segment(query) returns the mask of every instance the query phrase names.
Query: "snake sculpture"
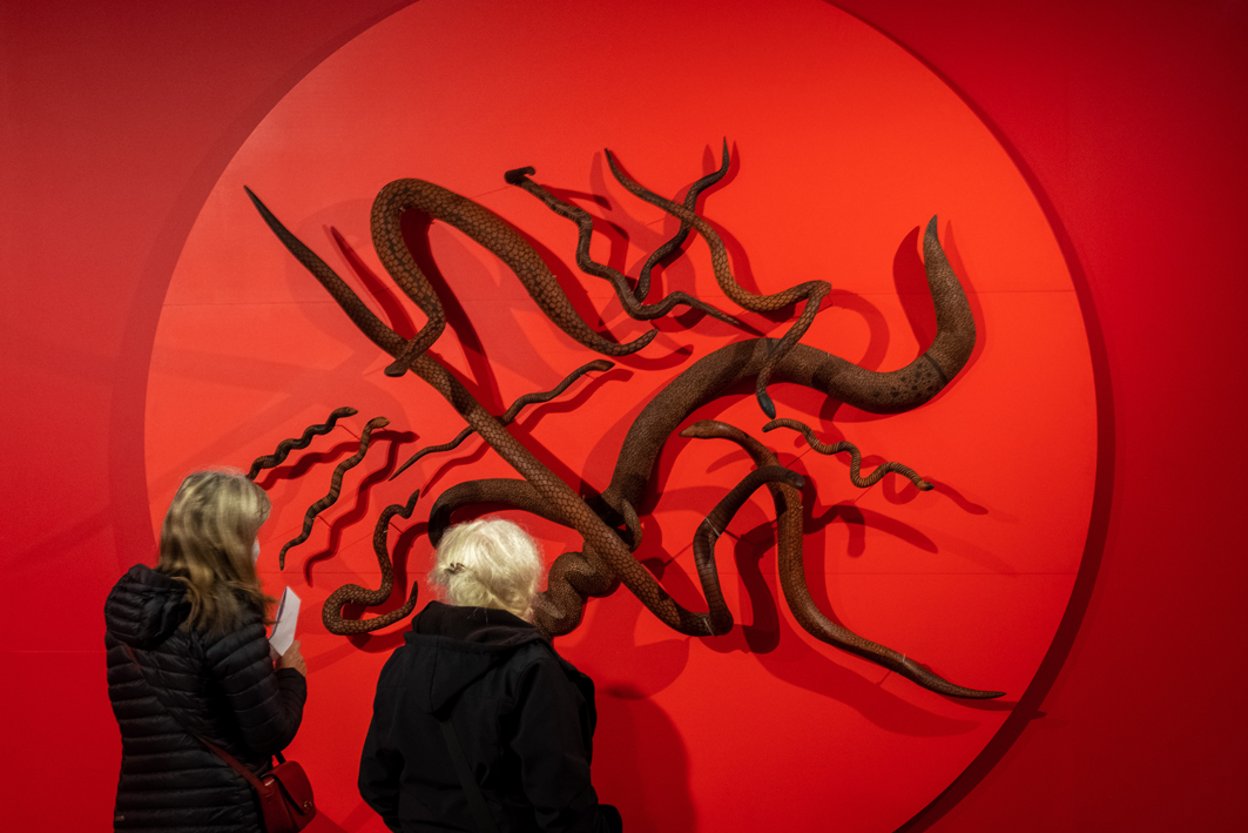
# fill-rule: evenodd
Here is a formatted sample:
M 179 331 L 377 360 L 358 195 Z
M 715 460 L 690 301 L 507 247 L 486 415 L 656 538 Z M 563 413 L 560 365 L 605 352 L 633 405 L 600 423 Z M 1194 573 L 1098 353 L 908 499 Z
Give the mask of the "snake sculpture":
M 350 407 L 341 407 L 330 413 L 325 422 L 311 425 L 297 438 L 288 438 L 280 441 L 273 453 L 255 458 L 246 475 L 247 479 L 254 480 L 262 470 L 280 465 L 289 455 L 292 450 L 306 448 L 316 436 L 322 436 L 332 431 L 339 419 L 357 414 L 357 410 Z
M 394 583 L 393 564 L 390 556 L 388 537 L 391 519 L 396 515 L 406 518 L 411 516 L 420 493 L 417 489 L 409 497 L 406 504 L 392 504 L 383 509 L 374 528 L 373 545 L 380 569 L 380 584 L 376 591 L 351 582 L 338 588 L 326 599 L 322 607 L 322 621 L 328 631 L 340 635 L 353 635 L 371 632 L 400 620 L 411 614 L 416 605 L 418 583 L 414 584 L 404 604 L 388 613 L 366 619 L 342 617 L 342 607 L 348 604 L 367 606 L 382 604 L 391 596 Z
M 286 555 L 289 550 L 309 538 L 316 518 L 319 514 L 337 501 L 340 495 L 342 482 L 346 472 L 363 461 L 370 447 L 373 431 L 384 427 L 390 423 L 386 417 L 375 417 L 367 422 L 362 431 L 357 452 L 337 465 L 331 476 L 331 484 L 327 494 L 312 504 L 306 512 L 300 533 L 283 545 L 279 553 L 279 567 L 284 569 Z
M 503 425 L 511 423 L 528 404 L 548 402 L 558 396 L 580 377 L 592 371 L 604 371 L 613 367 L 613 363 L 606 360 L 594 360 L 572 371 L 557 385 L 548 391 L 527 393 L 519 396 L 497 420 Z M 413 454 L 390 476 L 391 481 L 423 457 L 431 454 L 452 450 L 460 445 L 474 430 L 469 426 L 463 429 L 452 439 L 444 443 L 424 447 Z
M 622 344 L 601 336 L 580 319 L 540 256 L 509 223 L 484 207 L 435 184 L 417 179 L 400 179 L 383 187 L 371 211 L 373 235 L 384 265 L 404 292 L 429 315 L 427 325 L 409 341 L 379 319 L 325 262 L 290 232 L 249 188 L 248 195 L 274 234 L 322 285 L 364 335 L 395 359 L 386 372 L 396 376 L 412 371 L 447 400 L 469 426 L 523 478 L 471 481 L 443 492 L 430 511 L 429 534 L 435 545 L 457 509 L 475 502 L 501 503 L 538 514 L 575 530 L 584 545 L 555 559 L 535 611 L 537 625 L 552 636 L 567 633 L 579 623 L 587 597 L 611 593 L 622 583 L 663 623 L 683 634 L 708 637 L 731 627 L 731 616 L 722 605 L 709 551 L 714 538 L 702 536 L 699 575 L 711 609 L 695 612 L 678 603 L 631 553 L 641 539 L 641 525 L 636 513 L 664 442 L 693 411 L 742 383 L 754 382 L 759 403 L 770 417 L 775 413 L 765 388 L 770 381 L 794 382 L 871 413 L 895 413 L 918 407 L 940 392 L 967 362 L 975 342 L 975 328 L 966 297 L 940 246 L 935 216 L 926 227 L 923 243 L 925 271 L 936 310 L 937 330 L 929 347 L 905 367 L 885 372 L 868 369 L 799 342 L 829 289 L 825 282 L 809 282 L 771 295 L 752 294 L 735 283 L 723 244 L 709 224 L 690 207 L 656 195 L 629 178 L 608 149 L 608 166 L 625 188 L 666 211 L 697 232 L 710 246 L 716 278 L 726 295 L 747 310 L 770 311 L 806 300 L 798 320 L 781 339 L 754 337 L 721 347 L 690 365 L 649 402 L 627 432 L 610 484 L 593 507 L 544 465 L 489 412 L 438 358 L 426 352 L 445 322 L 438 299 L 404 243 L 398 221 L 404 211 L 416 210 L 459 229 L 505 262 L 555 324 L 581 344 L 607 355 L 625 355 L 645 347 L 655 332 Z M 767 485 L 780 507 L 781 578 L 787 602 L 806 631 L 827 643 L 863 655 L 926 688 L 950 696 L 980 699 L 1001 696 L 1002 692 L 970 688 L 949 682 L 914 660 L 835 625 L 817 607 L 806 588 L 801 559 L 801 479 L 776 464 L 774 455 L 733 428 L 711 431 L 742 444 L 760 465 L 707 516 L 712 529 L 720 529 L 753 490 Z

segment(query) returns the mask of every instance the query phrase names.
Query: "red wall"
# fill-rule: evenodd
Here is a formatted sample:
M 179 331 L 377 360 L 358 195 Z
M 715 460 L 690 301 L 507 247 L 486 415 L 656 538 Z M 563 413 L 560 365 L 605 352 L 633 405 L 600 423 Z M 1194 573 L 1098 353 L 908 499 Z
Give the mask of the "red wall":
M 1060 238 L 1086 305 L 1099 373 L 1102 466 L 1087 570 L 1058 648 L 1070 648 L 1064 665 L 1051 664 L 1004 732 L 963 781 L 912 825 L 914 830 L 1152 830 L 1228 828 L 1235 788 L 1243 784 L 1245 725 L 1236 694 L 1245 647 L 1232 613 L 1247 570 L 1234 545 L 1237 471 L 1244 454 L 1231 420 L 1242 397 L 1231 365 L 1241 290 L 1233 256 L 1244 173 L 1243 40 L 1248 14 L 1239 4 L 1054 4 L 1028 10 L 960 0 L 941 3 L 842 4 L 913 50 L 976 108 L 1029 177 Z M 12 741 L 2 789 L 17 829 L 59 829 L 42 818 L 52 805 L 68 830 L 106 826 L 118 745 L 102 688 L 98 610 L 117 572 L 151 544 L 142 426 L 152 329 L 180 246 L 205 196 L 240 143 L 290 86 L 337 47 L 400 3 L 303 3 L 294 11 L 250 2 L 190 10 L 153 4 L 14 9 L 0 11 L 5 66 L 4 177 L 6 458 L 4 556 L 11 587 L 0 628 Z M 68 807 L 45 777 L 67 753 L 87 762 L 90 775 L 80 799 Z

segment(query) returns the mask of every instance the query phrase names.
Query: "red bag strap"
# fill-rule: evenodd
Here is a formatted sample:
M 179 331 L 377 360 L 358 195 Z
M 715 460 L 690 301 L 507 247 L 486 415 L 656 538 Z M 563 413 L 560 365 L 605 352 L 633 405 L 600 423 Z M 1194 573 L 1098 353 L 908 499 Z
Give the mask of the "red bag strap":
M 188 727 L 164 701 L 155 686 L 148 680 L 143 668 L 131 646 L 125 643 L 121 644 L 130 661 L 136 666 L 143 681 L 152 691 L 157 701 L 180 727 L 242 776 L 259 793 L 268 792 L 272 787 L 264 783 L 251 769 L 220 747 Z M 280 762 L 285 762 L 280 753 L 276 756 Z

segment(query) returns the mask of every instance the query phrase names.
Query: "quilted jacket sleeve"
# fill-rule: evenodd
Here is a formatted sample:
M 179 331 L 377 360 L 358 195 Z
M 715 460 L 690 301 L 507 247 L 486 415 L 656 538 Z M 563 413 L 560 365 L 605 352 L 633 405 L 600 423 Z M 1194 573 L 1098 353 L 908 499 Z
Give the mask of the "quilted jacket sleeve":
M 269 646 L 261 619 L 257 616 L 237 631 L 224 637 L 207 648 L 206 656 L 211 672 L 218 683 L 248 751 L 259 757 L 266 757 L 279 752 L 291 742 L 299 727 L 306 698 L 306 682 L 302 674 L 292 669 L 275 669 L 270 657 Z

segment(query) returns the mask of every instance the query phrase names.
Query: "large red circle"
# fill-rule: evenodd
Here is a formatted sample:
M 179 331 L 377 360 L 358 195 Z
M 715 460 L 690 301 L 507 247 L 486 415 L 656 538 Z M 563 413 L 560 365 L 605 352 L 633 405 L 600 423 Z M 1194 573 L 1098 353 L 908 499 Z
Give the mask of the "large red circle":
M 361 413 L 263 481 L 276 501 L 260 562 L 271 590 L 289 582 L 305 599 L 302 627 L 313 692 L 294 752 L 315 776 L 323 815 L 347 831 L 383 829 L 354 792 L 354 769 L 378 668 L 402 627 L 355 642 L 325 633 L 317 614 L 324 598 L 343 582 L 376 583 L 369 538 L 377 512 L 419 486 L 428 493 L 403 529 L 419 528 L 436 493 L 461 480 L 514 474 L 474 439 L 454 454 L 428 458 L 391 483 L 380 472 L 421 446 L 449 439 L 462 426 L 449 407 L 417 380 L 385 377 L 386 361 L 262 225 L 241 189 L 251 185 L 292 229 L 358 287 L 365 271 L 384 277 L 369 243 L 368 206 L 381 185 L 400 176 L 428 179 L 484 203 L 536 239 L 579 285 L 576 301 L 620 341 L 641 335 L 602 283 L 575 273 L 573 227 L 501 180 L 503 170 L 532 163 L 544 184 L 606 198 L 581 203 L 618 229 L 595 240 L 594 254 L 631 272 L 674 223 L 611 181 L 600 150 L 609 145 L 642 182 L 669 196 L 712 167 L 721 135 L 734 144 L 733 172 L 704 202 L 704 212 L 730 240 L 739 281 L 764 293 L 820 277 L 836 290 L 806 341 L 865 365 L 888 370 L 912 360 L 934 328 L 914 235 L 932 213 L 971 298 L 981 338 L 969 365 L 934 403 L 895 417 L 863 414 L 784 384 L 773 391 L 780 409 L 881 459 L 901 459 L 939 484 L 930 494 L 887 482 L 862 492 L 849 485 L 844 460 L 816 457 L 789 437 L 759 434 L 763 416 L 745 393 L 700 410 L 763 436 L 815 484 L 807 562 L 815 593 L 844 624 L 919 659 L 960 684 L 1008 691 L 1004 706 L 949 701 L 805 635 L 783 606 L 768 536 L 769 499 L 755 498 L 720 543 L 720 568 L 739 628 L 719 639 L 692 640 L 665 629 L 624 591 L 591 603 L 585 622 L 559 648 L 598 681 L 601 716 L 594 776 L 604 799 L 620 804 L 631 828 L 662 831 L 787 829 L 894 830 L 944 789 L 995 734 L 1033 677 L 1065 609 L 1084 548 L 1095 469 L 1095 402 L 1089 350 L 1069 272 L 1036 200 L 998 143 L 959 98 L 903 49 L 824 2 L 743 3 L 495 4 L 430 0 L 407 8 L 345 45 L 291 91 L 240 149 L 205 205 L 175 271 L 156 334 L 148 396 L 147 462 L 156 518 L 188 468 L 226 462 L 243 466 L 342 404 Z M 485 403 L 499 411 L 521 393 L 546 389 L 593 356 L 547 323 L 503 264 L 463 236 L 434 223 L 430 247 L 470 326 L 446 332 L 434 350 L 474 381 Z M 656 391 L 697 357 L 741 335 L 728 325 L 664 321 L 657 341 L 614 371 L 521 418 L 515 432 L 571 482 L 604 487 L 628 424 Z M 688 546 L 695 523 L 749 467 L 739 454 L 710 442 L 671 440 L 660 463 L 660 490 L 641 551 L 677 598 L 696 605 Z M 279 574 L 275 558 L 369 417 L 381 414 L 396 428 L 347 479 L 343 497 Z M 700 241 L 660 279 L 727 308 Z M 421 578 L 429 543 L 419 533 L 405 537 L 407 579 Z M 552 554 L 580 543 L 550 523 L 531 523 Z M 336 229 L 363 265 L 354 269 L 326 229 Z

